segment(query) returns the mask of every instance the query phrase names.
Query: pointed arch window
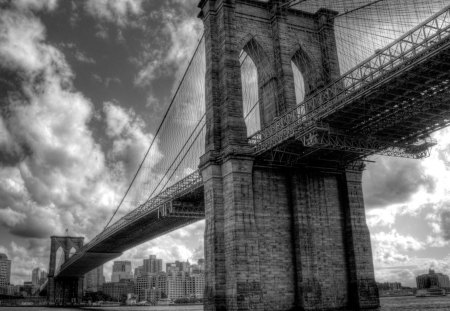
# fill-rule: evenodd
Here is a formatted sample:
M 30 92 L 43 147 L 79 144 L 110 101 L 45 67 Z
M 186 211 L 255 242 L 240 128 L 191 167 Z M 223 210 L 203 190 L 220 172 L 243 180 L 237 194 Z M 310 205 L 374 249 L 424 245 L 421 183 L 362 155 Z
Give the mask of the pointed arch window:
M 243 109 L 243 113 L 245 122 L 247 129 L 247 136 L 251 136 L 261 128 L 260 123 L 260 115 L 258 83 L 258 75 L 256 66 L 249 54 L 242 50 L 240 54 L 241 75 L 242 87 Z
M 296 102 L 298 105 L 302 102 L 311 94 L 321 85 L 321 76 L 319 72 L 319 67 L 316 60 L 312 58 L 307 54 L 300 48 L 293 56 L 291 60 L 291 65 L 293 73 L 294 79 Z M 304 111 L 300 112 L 304 114 Z
M 247 128 L 248 137 L 260 130 L 262 126 L 270 124 L 279 112 L 277 97 L 278 90 L 276 76 L 272 67 L 272 63 L 269 59 L 261 46 L 253 36 L 245 45 L 242 50 L 240 56 L 243 102 L 243 106 L 244 116 Z
M 294 63 L 295 62 L 291 61 L 291 65 L 293 73 L 295 90 L 295 94 L 296 102 L 297 104 L 302 102 L 305 98 L 305 86 L 304 79 L 302 74 L 298 68 Z
M 68 258 L 69 256 L 69 258 L 73 256 L 76 252 L 76 251 L 75 247 L 72 247 L 69 252 Z
M 59 247 L 55 255 L 56 259 L 55 264 L 55 272 L 58 273 L 60 269 L 62 264 L 63 264 L 65 260 L 64 249 L 63 251 L 62 247 Z

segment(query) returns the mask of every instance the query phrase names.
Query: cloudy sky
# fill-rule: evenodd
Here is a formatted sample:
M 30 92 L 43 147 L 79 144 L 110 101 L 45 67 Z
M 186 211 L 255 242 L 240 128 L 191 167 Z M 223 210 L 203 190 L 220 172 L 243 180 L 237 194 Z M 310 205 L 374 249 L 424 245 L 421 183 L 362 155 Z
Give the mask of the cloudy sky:
M 85 236 L 87 241 L 95 236 L 106 223 L 127 187 L 154 134 L 174 88 L 188 62 L 202 31 L 201 23 L 196 17 L 198 0 L 145 1 L 141 0 L 12 0 L 0 0 L 0 250 L 12 260 L 12 283 L 18 284 L 31 279 L 31 270 L 36 267 L 48 269 L 50 235 L 64 235 L 67 227 L 70 235 Z M 449 260 L 450 216 L 450 130 L 445 130 L 435 134 L 439 142 L 430 157 L 420 161 L 374 157 L 364 173 L 364 186 L 367 220 L 371 233 L 377 281 L 401 281 L 408 285 L 414 285 L 414 276 L 433 266 L 438 270 L 450 274 Z M 203 221 L 189 226 L 128 251 L 121 258 L 132 260 L 135 267 L 151 254 L 156 254 L 166 262 L 179 259 L 195 261 L 203 256 Z M 110 278 L 111 262 L 105 265 L 105 277 Z

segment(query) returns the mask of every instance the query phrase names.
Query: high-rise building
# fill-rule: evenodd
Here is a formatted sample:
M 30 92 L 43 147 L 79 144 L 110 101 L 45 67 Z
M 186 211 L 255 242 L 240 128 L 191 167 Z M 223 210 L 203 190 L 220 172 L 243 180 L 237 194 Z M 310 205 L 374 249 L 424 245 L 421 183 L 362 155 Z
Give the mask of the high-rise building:
M 377 286 L 380 291 L 390 291 L 401 290 L 402 288 L 402 284 L 399 282 L 390 282 L 378 283 L 377 281 Z
M 44 284 L 47 279 L 47 277 L 48 273 L 46 271 L 39 268 L 34 268 L 32 271 L 32 279 L 31 284 L 32 282 L 33 287 L 37 288 L 42 285 Z
M 39 268 L 34 268 L 32 271 L 32 285 L 36 286 L 40 285 L 41 269 Z
M 199 259 L 197 264 L 190 265 L 189 270 L 190 273 L 193 274 L 199 274 L 204 273 L 205 269 L 204 259 Z
M 441 273 L 435 273 L 434 269 L 429 269 L 429 273 L 427 274 L 420 275 L 416 277 L 417 287 L 419 289 L 437 288 L 450 289 L 450 280 L 448 276 Z
M 186 275 L 184 272 L 176 272 L 178 273 L 169 274 L 167 277 L 167 296 L 168 298 L 173 300 L 186 297 L 185 291 L 185 287 Z
M 0 287 L 4 287 L 8 285 L 7 280 L 6 282 L 6 277 L 4 276 L 0 276 Z
M 144 272 L 150 274 L 156 274 L 162 271 L 162 259 L 157 259 L 155 255 L 150 255 L 148 259 L 144 259 L 144 265 L 143 263 L 144 271 Z
M 5 283 L 5 285 L 6 285 L 10 284 L 11 266 L 11 260 L 8 260 L 8 258 L 6 254 L 0 253 L 0 282 Z
M 186 280 L 186 296 L 190 298 L 203 298 L 205 286 L 205 276 L 202 272 L 197 274 L 191 274 Z
M 136 278 L 136 292 L 139 301 L 146 301 L 155 302 L 160 299 L 165 298 L 173 300 L 184 298 L 203 298 L 205 286 L 204 264 L 204 260 L 199 260 L 198 264 L 192 266 L 187 262 L 182 262 L 178 261 L 166 264 L 166 273 L 160 272 L 155 274 L 149 273 L 144 273 L 143 275 Z M 145 262 L 149 263 L 151 259 L 156 259 L 151 257 Z
M 185 262 L 175 261 L 175 265 L 178 267 L 178 271 L 183 272 L 189 272 L 190 265 L 189 261 Z
M 83 285 L 85 291 L 92 292 L 102 291 L 102 286 L 105 281 L 105 279 L 103 273 L 103 264 L 95 269 L 92 270 L 85 274 Z
M 12 285 L 1 285 L 0 283 L 0 295 L 14 296 L 14 295 L 19 292 L 16 292 L 16 286 Z
M 167 276 L 165 272 L 161 272 L 157 274 L 149 274 L 138 277 L 136 281 L 136 292 L 139 301 L 144 301 L 155 302 L 160 299 L 167 297 Z
M 26 297 L 31 296 L 32 296 L 35 290 L 35 285 L 34 287 L 31 281 L 27 281 L 25 282 L 24 282 L 20 289 L 21 294 Z
M 134 278 L 137 279 L 139 277 L 144 275 L 144 266 L 139 266 L 134 269 Z
M 199 267 L 199 268 L 201 271 L 205 271 L 205 259 L 198 259 L 198 263 L 197 263 Z
M 114 261 L 113 266 L 113 268 L 111 280 L 113 282 L 118 282 L 123 279 L 129 280 L 133 279 L 132 270 L 130 261 Z
M 168 275 L 167 276 L 167 298 L 174 300 L 182 298 L 203 298 L 204 291 L 205 285 L 205 278 L 203 273 L 197 274 L 191 274 L 184 272 L 178 272 Z
M 47 271 L 43 270 L 42 270 L 40 275 L 40 279 L 39 283 L 41 283 L 38 285 L 43 285 L 47 279 L 48 273 Z
M 102 290 L 104 294 L 109 296 L 118 301 L 121 300 L 126 299 L 127 295 L 131 293 L 134 293 L 135 291 L 134 281 L 125 279 L 121 279 L 121 281 L 119 282 L 112 282 L 104 283 L 102 286 Z
M 178 268 L 175 263 L 166 263 L 166 273 L 168 274 L 177 273 L 179 271 Z

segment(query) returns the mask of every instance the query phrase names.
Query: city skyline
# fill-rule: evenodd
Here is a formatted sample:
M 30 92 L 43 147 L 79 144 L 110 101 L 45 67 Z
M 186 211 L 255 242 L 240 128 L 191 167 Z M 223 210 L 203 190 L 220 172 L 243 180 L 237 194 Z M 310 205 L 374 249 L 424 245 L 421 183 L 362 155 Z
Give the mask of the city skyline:
M 176 260 L 173 262 L 167 262 L 164 266 L 162 259 L 157 258 L 156 255 L 150 254 L 142 259 L 141 265 L 137 260 L 133 266 L 131 261 L 126 259 L 120 260 L 112 260 L 113 268 L 108 279 L 104 276 L 103 264 L 85 275 L 93 273 L 94 278 L 103 278 L 102 282 L 117 282 L 122 279 L 134 279 L 138 276 L 133 272 L 137 268 L 143 268 L 142 275 L 147 274 L 155 274 L 161 272 L 166 272 L 166 266 L 171 265 L 175 266 L 182 271 L 185 271 L 181 267 L 185 264 L 188 266 L 196 266 L 200 263 L 204 264 L 204 258 L 199 258 L 198 262 L 193 264 L 188 261 L 190 260 L 184 261 Z M 44 269 L 38 267 L 30 269 L 30 278 L 23 281 L 26 282 L 30 282 L 34 285 L 40 286 L 45 282 L 48 272 Z M 0 279 L 4 277 L 4 283 L 10 283 L 11 262 L 6 255 L 0 253 Z M 117 265 L 118 278 L 113 281 L 113 276 L 115 272 L 114 265 Z M 122 266 L 129 264 L 130 269 L 122 270 Z M 160 262 L 156 267 L 151 262 L 152 260 Z M 124 271 L 126 275 L 119 273 Z M 21 284 L 11 284 L 12 285 L 23 285 Z
M 7 97 L 2 93 L 1 108 L 9 108 L 10 114 L 0 115 L 0 253 L 5 253 L 12 261 L 12 283 L 24 283 L 34 267 L 48 270 L 50 235 L 64 235 L 67 228 L 71 235 L 85 236 L 87 242 L 100 232 L 117 205 L 154 134 L 172 93 L 198 41 L 202 28 L 201 21 L 196 18 L 198 0 L 183 1 L 179 0 L 151 3 L 140 0 L 126 0 L 122 2 L 87 0 L 81 2 L 49 0 L 21 0 L 11 4 L 0 0 L 0 6 L 5 7 L 0 13 L 0 67 L 20 74 L 22 79 L 9 87 L 20 94 L 24 92 L 24 98 Z M 367 220 L 371 234 L 376 281 L 400 281 L 406 285 L 413 284 L 415 277 L 431 268 L 450 275 L 450 254 L 448 250 L 450 235 L 450 130 L 445 129 L 434 135 L 438 142 L 430 157 L 421 161 L 380 157 L 371 158 L 363 177 Z M 129 250 L 117 260 L 131 260 L 133 266 L 152 253 L 167 262 L 177 259 L 195 261 L 203 256 L 203 240 L 204 220 Z M 33 90 L 36 71 L 42 73 L 41 93 Z M 113 262 L 105 264 L 105 275 L 111 275 Z

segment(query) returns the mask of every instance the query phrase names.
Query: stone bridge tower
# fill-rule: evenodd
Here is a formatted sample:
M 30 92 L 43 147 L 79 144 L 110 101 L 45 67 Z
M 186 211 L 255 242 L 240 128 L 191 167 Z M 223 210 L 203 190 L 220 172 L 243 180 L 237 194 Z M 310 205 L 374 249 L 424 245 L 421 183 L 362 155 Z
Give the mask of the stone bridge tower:
M 205 237 L 206 274 L 205 310 L 357 310 L 376 309 L 379 305 L 377 288 L 375 284 L 369 232 L 366 225 L 361 183 L 361 167 L 356 165 L 350 167 L 337 163 L 306 163 L 292 167 L 284 166 L 275 167 L 253 156 L 248 141 L 243 112 L 243 99 L 239 56 L 243 50 L 251 57 L 257 68 L 261 126 L 265 126 L 296 103 L 292 61 L 302 74 L 306 96 L 340 76 L 334 30 L 334 19 L 336 12 L 322 9 L 313 14 L 287 8 L 281 0 L 258 1 L 252 0 L 201 0 L 199 5 L 205 30 L 206 68 L 206 148 L 200 167 L 204 183 L 206 220 Z
M 63 305 L 78 304 L 82 300 L 83 279 L 78 277 L 70 278 L 63 278 L 57 276 L 60 266 L 66 261 L 83 246 L 84 241 L 84 237 L 56 236 L 51 236 L 51 243 L 50 256 L 47 291 L 47 299 L 50 304 Z

